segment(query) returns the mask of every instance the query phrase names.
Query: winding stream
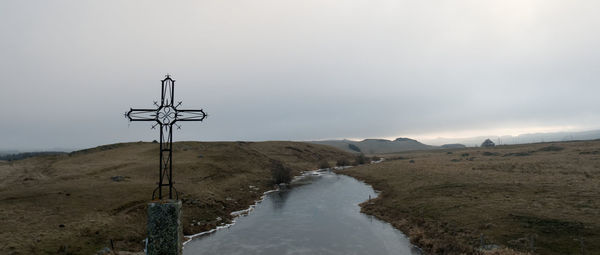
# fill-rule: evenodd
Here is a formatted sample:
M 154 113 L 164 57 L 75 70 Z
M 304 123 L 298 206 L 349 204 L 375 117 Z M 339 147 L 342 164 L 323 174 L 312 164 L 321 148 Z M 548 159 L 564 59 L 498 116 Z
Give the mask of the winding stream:
M 184 255 L 201 254 L 362 254 L 419 254 L 418 249 L 414 248 L 403 233 L 395 229 L 391 225 L 361 213 L 358 204 L 377 195 L 371 187 L 350 177 L 329 172 L 313 172 L 293 183 L 289 189 L 269 193 L 248 215 L 238 218 L 233 226 L 219 230 L 213 233 L 198 237 L 184 246 Z

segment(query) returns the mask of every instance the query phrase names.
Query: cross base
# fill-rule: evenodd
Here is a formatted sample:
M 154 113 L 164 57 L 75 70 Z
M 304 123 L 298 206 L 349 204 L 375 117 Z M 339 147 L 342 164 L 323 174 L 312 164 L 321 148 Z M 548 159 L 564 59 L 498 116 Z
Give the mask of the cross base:
M 146 254 L 151 255 L 182 255 L 183 237 L 182 214 L 182 202 L 179 200 L 163 200 L 161 201 L 155 201 L 148 204 L 148 218 L 147 229 L 148 235 L 147 246 L 147 250 Z

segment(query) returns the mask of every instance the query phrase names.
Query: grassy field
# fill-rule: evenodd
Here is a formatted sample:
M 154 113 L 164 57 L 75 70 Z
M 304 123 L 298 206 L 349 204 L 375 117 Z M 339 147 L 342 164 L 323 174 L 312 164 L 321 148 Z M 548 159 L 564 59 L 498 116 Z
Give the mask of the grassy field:
M 145 237 L 146 209 L 158 176 L 158 143 L 128 143 L 102 146 L 65 155 L 35 157 L 11 162 L 0 162 L 0 254 L 93 254 L 104 247 L 109 247 L 112 239 L 116 250 L 139 251 L 144 247 L 142 241 Z M 174 143 L 174 181 L 184 203 L 183 214 L 184 234 L 192 234 L 210 229 L 231 219 L 230 212 L 247 208 L 267 190 L 272 189 L 270 169 L 274 160 L 280 160 L 297 174 L 302 170 L 316 169 L 323 160 L 333 164 L 339 159 L 353 156 L 328 146 L 289 142 L 221 142 L 209 143 L 187 142 Z
M 359 166 L 341 172 L 365 181 L 382 193 L 378 198 L 362 204 L 363 212 L 374 215 L 392 224 L 409 235 L 412 241 L 430 254 L 478 254 L 483 250 L 498 247 L 505 249 L 500 254 L 527 252 L 538 254 L 600 254 L 600 141 L 583 141 L 579 142 L 548 143 L 453 150 L 410 152 L 384 156 L 388 160 L 378 164 Z

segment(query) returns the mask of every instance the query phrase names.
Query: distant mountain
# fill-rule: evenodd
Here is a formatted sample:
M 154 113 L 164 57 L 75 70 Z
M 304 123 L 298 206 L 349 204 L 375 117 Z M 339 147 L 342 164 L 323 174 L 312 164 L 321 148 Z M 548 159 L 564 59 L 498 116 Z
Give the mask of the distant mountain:
M 429 144 L 439 145 L 444 144 L 459 143 L 474 147 L 480 146 L 484 140 L 489 139 L 493 141 L 496 145 L 515 144 L 523 144 L 545 142 L 574 141 L 572 140 L 591 140 L 600 139 L 600 130 L 590 130 L 592 131 L 569 132 L 539 133 L 523 134 L 516 136 L 483 136 L 459 138 L 442 138 L 430 139 L 426 141 Z
M 445 149 L 457 149 L 466 148 L 466 146 L 462 144 L 445 144 L 440 147 L 440 148 Z
M 58 155 L 67 154 L 66 152 L 54 151 L 46 151 L 42 152 L 28 152 L 22 153 L 8 154 L 0 155 L 0 160 L 11 161 L 15 160 L 19 160 L 32 157 L 41 156 L 54 155 Z
M 0 156 L 6 155 L 15 154 L 19 153 L 19 151 L 15 150 L 0 150 Z
M 414 150 L 422 150 L 435 149 L 440 147 L 426 145 L 413 139 L 407 138 L 398 138 L 392 141 L 384 139 L 366 139 L 361 141 L 343 140 L 310 141 L 310 143 L 329 145 L 347 151 L 357 153 L 373 154 L 390 153 Z

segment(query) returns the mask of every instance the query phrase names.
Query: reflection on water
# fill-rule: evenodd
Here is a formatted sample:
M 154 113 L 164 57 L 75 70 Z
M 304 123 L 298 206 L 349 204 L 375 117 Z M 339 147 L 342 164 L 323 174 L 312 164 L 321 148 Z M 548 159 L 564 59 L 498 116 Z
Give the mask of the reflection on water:
M 289 189 L 268 194 L 262 202 L 249 215 L 239 218 L 234 226 L 198 238 L 185 245 L 184 254 L 188 255 L 197 254 L 418 254 L 417 250 L 411 246 L 407 238 L 399 231 L 388 224 L 361 213 L 358 204 L 376 195 L 371 187 L 350 177 L 331 173 L 325 173 L 319 176 L 308 176 L 295 184 Z M 298 185 L 304 182 L 308 185 Z

